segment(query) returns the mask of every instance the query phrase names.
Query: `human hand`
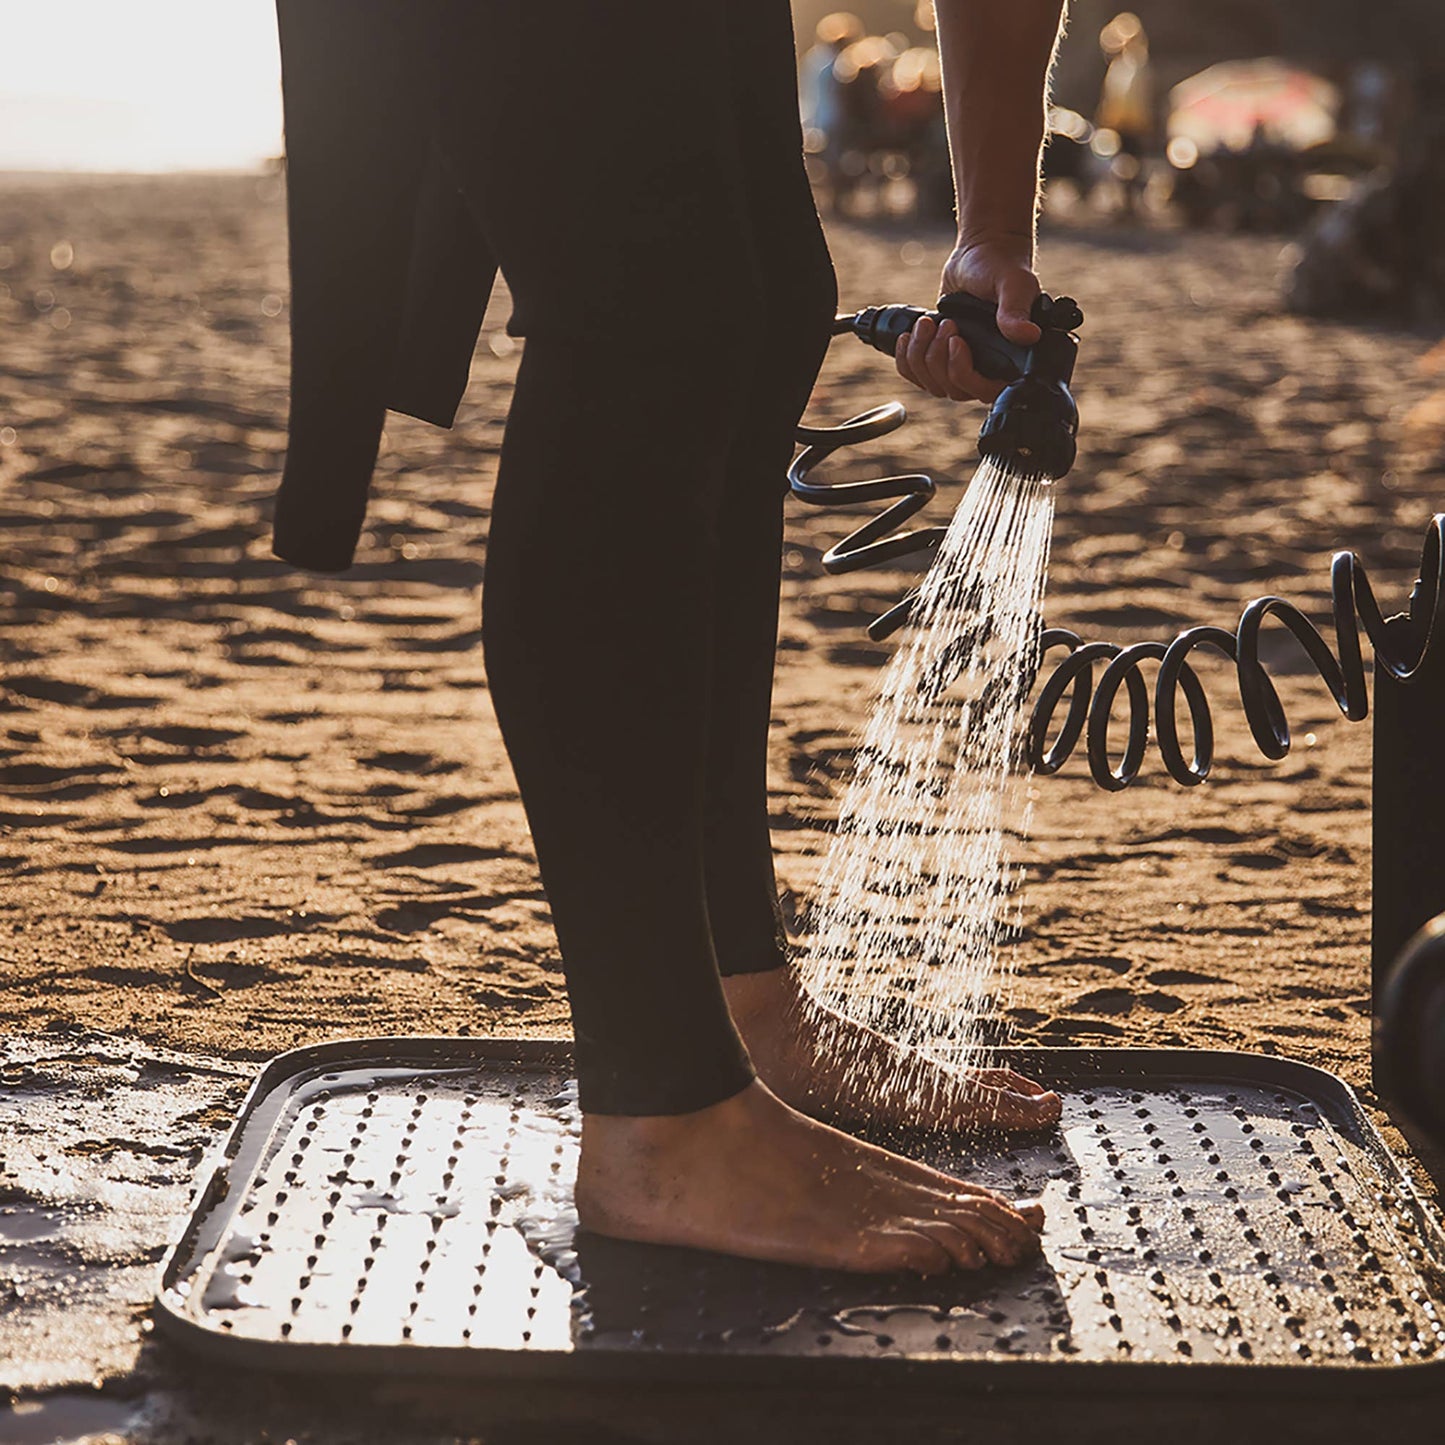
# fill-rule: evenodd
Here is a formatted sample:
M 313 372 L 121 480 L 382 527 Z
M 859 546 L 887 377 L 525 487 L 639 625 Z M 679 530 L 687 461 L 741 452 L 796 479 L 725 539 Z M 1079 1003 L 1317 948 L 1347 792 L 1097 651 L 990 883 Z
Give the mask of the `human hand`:
M 1033 269 L 1033 245 L 1027 236 L 1004 236 L 961 240 L 943 267 L 940 295 L 962 290 L 998 305 L 998 329 L 1008 340 L 1028 346 L 1040 339 L 1040 329 L 1028 316 L 1041 287 Z M 896 366 L 902 378 L 937 397 L 959 401 L 976 399 L 992 403 L 1005 384 L 985 377 L 974 368 L 972 355 L 952 319 L 937 323 L 925 318 L 900 340 L 895 351 Z

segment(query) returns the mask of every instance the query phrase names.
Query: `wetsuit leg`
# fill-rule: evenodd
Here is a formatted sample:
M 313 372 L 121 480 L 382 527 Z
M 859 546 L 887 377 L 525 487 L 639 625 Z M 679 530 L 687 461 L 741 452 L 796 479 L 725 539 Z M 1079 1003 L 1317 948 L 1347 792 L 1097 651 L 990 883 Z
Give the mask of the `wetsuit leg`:
M 735 8 L 640 0 L 621 10 L 586 0 L 539 5 L 533 0 L 458 1 L 448 13 L 441 93 L 444 141 L 452 168 L 506 274 L 527 341 L 505 437 L 488 547 L 483 626 L 489 685 L 530 822 L 559 939 L 573 1012 L 583 1107 L 592 1113 L 684 1113 L 730 1096 L 753 1076 L 722 997 L 708 903 L 709 777 L 724 777 L 712 739 L 740 725 L 732 704 L 716 695 L 744 670 L 720 656 L 753 653 L 750 716 L 766 719 L 776 606 L 781 467 L 760 478 L 749 406 L 773 388 L 759 378 L 756 346 L 732 322 L 762 312 L 778 286 L 760 262 L 772 239 L 759 231 L 736 109 L 749 87 L 733 78 L 727 14 Z M 764 453 L 786 464 L 787 422 L 766 422 Z M 767 504 L 734 521 L 733 492 L 741 477 Z M 749 580 L 742 612 L 730 581 L 734 568 Z M 777 144 L 795 148 L 796 113 Z
M 790 8 L 780 0 L 724 6 L 731 59 L 728 75 L 736 97 L 732 110 L 745 181 L 746 217 L 763 287 L 765 324 L 758 326 L 746 406 L 750 424 L 736 436 L 728 458 L 728 502 L 722 516 L 715 596 L 720 622 L 715 634 L 712 687 L 714 702 L 707 771 L 706 866 L 709 911 L 719 966 L 723 974 L 765 971 L 787 963 L 786 932 L 779 912 L 769 825 L 767 755 L 778 619 L 786 467 L 793 456 L 795 431 L 826 351 L 838 299 L 833 270 L 803 162 Z

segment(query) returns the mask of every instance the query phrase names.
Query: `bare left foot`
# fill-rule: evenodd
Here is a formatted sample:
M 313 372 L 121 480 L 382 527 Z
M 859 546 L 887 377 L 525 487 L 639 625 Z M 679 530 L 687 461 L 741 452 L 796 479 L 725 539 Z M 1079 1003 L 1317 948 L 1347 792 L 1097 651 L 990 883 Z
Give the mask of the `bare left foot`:
M 781 968 L 764 973 L 731 975 L 722 979 L 729 1006 L 760 1078 L 774 1093 L 794 1107 L 836 1123 L 965 1131 L 991 1128 L 1012 1131 L 1050 1129 L 1061 1116 L 1059 1096 L 1011 1069 L 956 1070 L 927 1058 L 821 1006 L 808 995 L 791 969 Z
M 827 1126 L 786 1105 L 755 1079 L 739 1093 L 695 1112 L 669 1116 L 613 1116 L 585 1113 L 575 1197 L 580 1221 L 589 1230 L 616 1238 L 704 1249 L 748 1258 L 872 1273 L 907 1271 L 931 1276 L 953 1269 L 1016 1265 L 1038 1252 L 1043 1210 L 1036 1201 L 1012 1202 L 981 1186 L 958 1179 Z

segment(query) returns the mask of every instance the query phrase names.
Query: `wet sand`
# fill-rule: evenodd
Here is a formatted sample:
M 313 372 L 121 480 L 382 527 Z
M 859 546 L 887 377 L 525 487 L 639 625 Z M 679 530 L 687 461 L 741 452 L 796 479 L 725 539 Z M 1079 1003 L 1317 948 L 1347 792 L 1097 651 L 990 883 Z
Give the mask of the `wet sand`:
M 561 1033 L 566 999 L 525 823 L 490 707 L 477 633 L 490 493 L 516 353 L 493 306 L 456 430 L 391 419 L 360 562 L 345 579 L 306 577 L 269 558 L 266 516 L 284 445 L 286 341 L 284 220 L 275 179 L 0 181 L 0 526 L 4 526 L 0 949 L 6 973 L 5 1023 L 32 1060 L 102 1047 L 193 1057 L 231 1076 L 195 1095 L 183 1154 L 214 1139 L 247 1066 L 286 1047 L 359 1033 Z M 1391 611 L 1403 601 L 1445 470 L 1445 410 L 1428 337 L 1282 317 L 1274 300 L 1282 241 L 1091 226 L 1052 229 L 1042 251 L 1045 284 L 1080 296 L 1088 313 L 1077 381 L 1083 424 L 1079 467 L 1060 487 L 1047 619 L 1105 641 L 1166 640 L 1188 623 L 1234 624 L 1247 599 L 1276 591 L 1325 623 L 1329 556 L 1338 544 L 1359 550 Z M 1369 728 L 1345 724 L 1290 644 L 1269 645 L 1298 742 L 1280 765 L 1252 753 L 1223 668 L 1205 668 L 1219 722 L 1215 781 L 1189 792 L 1168 781 L 1152 752 L 1145 779 L 1121 797 L 1096 790 L 1080 758 L 1036 785 L 1004 1017 L 1018 1043 L 1237 1047 L 1289 1055 L 1368 1085 Z M 862 626 L 906 589 L 905 569 L 826 578 L 818 559 L 856 521 L 791 508 L 772 753 L 778 874 L 800 927 L 879 659 Z M 845 305 L 930 298 L 946 238 L 890 225 L 831 225 Z M 909 427 L 834 468 L 838 478 L 923 467 L 948 480 L 926 520 L 945 521 L 971 468 L 977 413 L 916 396 Z M 847 340 L 836 343 L 810 416 L 832 422 L 903 392 L 882 359 Z M 115 1350 L 24 1377 L 31 1387 L 126 1374 L 142 1336 L 128 1313 Z M 577 697 L 578 721 L 607 699 Z

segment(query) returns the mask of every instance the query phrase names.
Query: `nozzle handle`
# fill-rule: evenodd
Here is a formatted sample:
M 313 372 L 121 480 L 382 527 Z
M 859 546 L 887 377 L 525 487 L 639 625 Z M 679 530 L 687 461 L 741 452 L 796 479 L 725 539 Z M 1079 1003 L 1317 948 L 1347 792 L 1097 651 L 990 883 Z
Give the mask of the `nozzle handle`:
M 1007 340 L 998 329 L 996 304 L 960 290 L 942 298 L 934 311 L 908 304 L 866 308 L 852 316 L 839 316 L 834 331 L 851 331 L 867 344 L 889 356 L 895 354 L 898 340 L 923 319 L 953 320 L 968 345 L 977 371 L 991 380 L 1010 382 L 1025 374 L 1034 347 Z M 1053 298 L 1042 292 L 1031 309 L 1031 319 L 1044 330 L 1070 331 L 1083 322 L 1082 313 L 1070 297 Z
M 1031 348 L 1008 341 L 998 330 L 995 317 L 996 309 L 992 304 L 960 292 L 941 300 L 936 310 L 901 304 L 865 308 L 854 316 L 839 318 L 838 329 L 852 331 L 863 341 L 886 355 L 894 356 L 900 338 L 909 333 L 925 318 L 938 322 L 952 318 L 969 349 L 977 372 L 992 380 L 1009 382 L 1023 374 Z

